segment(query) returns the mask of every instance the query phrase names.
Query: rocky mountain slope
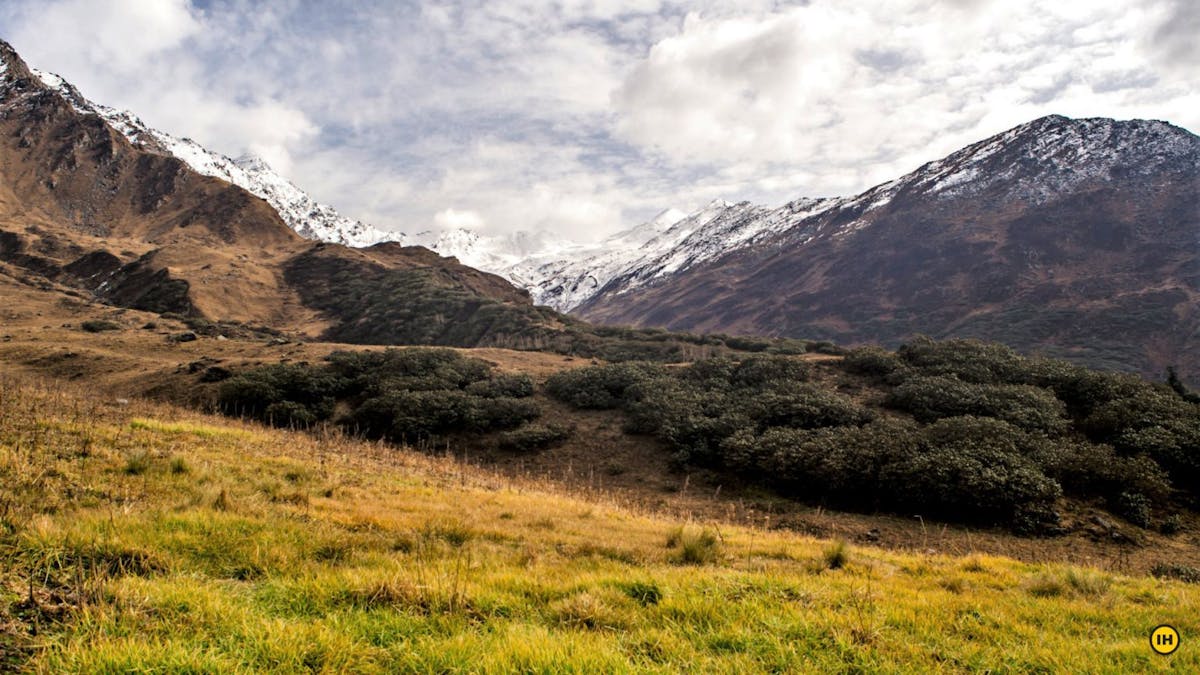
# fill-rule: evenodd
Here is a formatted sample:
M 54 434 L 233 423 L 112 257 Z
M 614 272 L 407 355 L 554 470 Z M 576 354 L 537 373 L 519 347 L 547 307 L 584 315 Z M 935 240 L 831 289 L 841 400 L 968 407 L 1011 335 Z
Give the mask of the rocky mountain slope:
M 1168 364 L 1200 375 L 1200 137 L 1164 122 L 1050 117 L 1039 119 L 973 145 L 855 197 L 822 202 L 792 214 L 793 204 L 757 215 L 758 221 L 776 223 L 751 245 L 726 252 L 672 274 L 655 276 L 637 268 L 616 276 L 578 307 L 578 314 L 595 321 L 691 330 L 825 338 L 849 343 L 879 341 L 891 344 L 913 334 L 987 337 L 1024 349 L 1074 357 L 1095 365 L 1133 369 L 1159 376 Z
M 386 243 L 359 249 L 310 241 L 296 234 L 279 214 L 293 217 L 305 207 L 329 215 L 284 181 L 273 194 L 296 208 L 281 208 L 248 192 L 237 184 L 263 172 L 254 162 L 215 162 L 203 173 L 191 167 L 212 155 L 196 150 L 188 163 L 179 158 L 195 147 L 146 130 L 130 116 L 99 110 L 58 78 L 32 72 L 8 44 L 0 42 L 0 259 L 0 272 L 29 284 L 85 294 L 119 306 L 264 326 L 314 337 L 334 333 L 354 335 L 346 326 L 370 319 L 330 304 L 325 279 L 333 273 L 361 281 L 348 301 L 388 296 L 405 321 L 423 326 L 426 341 L 457 344 L 459 333 L 426 298 L 453 297 L 459 306 L 453 320 L 468 325 L 493 325 L 497 316 L 506 317 L 505 331 L 474 331 L 490 340 L 544 329 L 548 319 L 532 307 L 527 294 L 503 280 L 419 248 Z M 409 334 L 379 329 L 373 335 L 380 342 L 407 341 Z M 393 282 L 402 277 L 406 292 L 397 298 Z

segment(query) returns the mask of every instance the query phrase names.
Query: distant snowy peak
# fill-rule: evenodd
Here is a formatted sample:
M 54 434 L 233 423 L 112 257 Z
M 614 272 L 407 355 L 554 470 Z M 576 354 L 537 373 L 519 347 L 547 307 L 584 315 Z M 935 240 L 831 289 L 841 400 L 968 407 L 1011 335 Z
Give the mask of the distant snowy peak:
M 957 199 L 976 199 L 984 195 L 998 203 L 1040 205 L 1089 183 L 1104 184 L 1138 175 L 1152 175 L 1171 165 L 1181 170 L 1200 167 L 1200 151 L 1196 135 L 1165 122 L 1149 120 L 1118 121 L 1106 118 L 1072 119 L 1053 114 L 1024 124 L 963 148 L 939 160 L 922 165 L 917 170 L 852 197 L 827 200 L 813 221 L 838 221 L 844 223 L 828 235 L 842 238 L 870 225 L 873 212 L 929 197 L 947 203 Z M 785 243 L 795 245 L 820 234 L 823 225 L 816 223 L 816 228 L 799 227 Z
M 668 210 L 646 223 L 618 233 L 592 246 L 568 249 L 565 255 L 532 266 L 528 263 L 508 273 L 510 277 L 524 279 L 535 301 L 564 311 L 576 308 L 602 293 L 622 293 L 648 282 L 683 270 L 712 258 L 758 241 L 762 236 L 786 226 L 787 222 L 767 217 L 769 210 L 746 202 L 735 204 L 722 200 L 716 200 L 693 214 L 680 217 L 681 211 Z
M 263 173 L 272 171 L 270 167 L 264 159 L 252 153 L 245 153 L 233 160 L 234 164 L 249 173 Z
M 630 230 L 631 232 L 635 230 L 647 232 L 663 232 L 668 230 L 674 225 L 687 218 L 689 214 L 680 210 L 672 208 L 668 208 L 657 215 L 652 219 L 646 223 Z

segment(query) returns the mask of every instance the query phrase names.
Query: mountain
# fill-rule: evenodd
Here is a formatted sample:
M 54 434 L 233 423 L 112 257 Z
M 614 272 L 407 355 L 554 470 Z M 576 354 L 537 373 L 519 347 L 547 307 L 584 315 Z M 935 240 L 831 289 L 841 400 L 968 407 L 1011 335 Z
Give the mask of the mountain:
M 30 70 L 10 46 L 0 41 L 0 261 L 0 272 L 27 284 L 94 298 L 114 305 L 209 320 L 265 326 L 311 337 L 336 336 L 349 340 L 362 335 L 361 325 L 372 322 L 371 341 L 474 345 L 469 339 L 495 344 L 511 338 L 543 335 L 557 320 L 551 311 L 534 308 L 526 292 L 501 279 L 422 249 L 388 241 L 361 249 L 303 239 L 290 225 L 304 212 L 309 233 L 335 231 L 341 239 L 363 243 L 376 235 L 315 202 L 255 160 L 235 162 L 146 128 L 134 116 L 91 104 L 62 79 Z M 266 201 L 239 185 L 250 184 L 270 197 Z M 330 287 L 330 279 L 343 279 L 341 287 Z
M 389 241 L 422 246 L 471 267 L 495 273 L 530 291 L 535 302 L 564 312 L 586 302 L 615 278 L 630 279 L 636 285 L 682 271 L 717 254 L 753 243 L 764 233 L 780 226 L 781 221 L 766 216 L 767 208 L 717 201 L 691 215 L 669 208 L 650 221 L 591 244 L 579 244 L 550 237 L 544 233 L 521 232 L 505 236 L 486 236 L 466 229 L 426 230 L 411 234 L 383 230 L 340 214 L 334 207 L 319 202 L 271 168 L 265 161 L 250 154 L 234 159 L 209 150 L 190 139 L 176 137 L 146 125 L 136 114 L 89 101 L 72 85 L 55 74 L 33 70 L 41 82 L 58 93 L 79 113 L 101 118 L 137 148 L 178 159 L 198 174 L 223 179 L 265 200 L 291 229 L 306 239 L 362 248 Z
M 711 257 L 753 243 L 765 232 L 780 226 L 781 221 L 767 217 L 764 208 L 718 201 L 691 215 L 669 208 L 652 220 L 592 244 L 579 244 L 536 233 L 520 232 L 505 236 L 486 236 L 466 229 L 426 230 L 412 234 L 383 230 L 340 214 L 334 207 L 319 202 L 274 170 L 262 159 L 249 154 L 235 159 L 209 150 L 189 138 L 178 138 L 146 125 L 136 114 L 90 101 L 59 75 L 35 70 L 31 71 L 47 87 L 58 93 L 77 113 L 100 118 L 140 150 L 176 158 L 197 173 L 227 181 L 265 200 L 291 229 L 305 239 L 362 248 L 385 242 L 422 246 L 474 268 L 493 272 L 528 290 L 536 303 L 566 312 L 587 301 L 614 279 L 627 278 L 638 284 L 682 271 Z
M 318 202 L 305 192 L 277 173 L 261 158 L 249 154 L 235 159 L 210 151 L 188 138 L 181 139 L 148 126 L 130 111 L 120 110 L 89 101 L 74 86 L 55 74 L 34 70 L 34 74 L 48 87 L 57 92 L 78 112 L 99 117 L 124 136 L 134 146 L 151 152 L 175 157 L 199 174 L 219 178 L 244 189 L 268 202 L 288 226 L 305 238 L 358 247 L 366 247 L 385 241 L 406 241 L 406 234 L 385 231 L 341 215 L 333 207 Z
M 892 345 L 918 332 L 938 337 L 971 336 L 1002 341 L 1019 348 L 1160 376 L 1168 364 L 1200 376 L 1200 138 L 1169 123 L 1047 116 L 991 137 L 855 197 L 794 203 L 775 210 L 744 208 L 744 220 L 729 214 L 723 236 L 746 234 L 747 245 L 723 250 L 697 262 L 683 249 L 626 269 L 597 287 L 575 311 L 592 321 L 687 330 L 830 339 L 845 343 L 880 342 Z M 690 249 L 705 250 L 694 237 L 685 241 Z M 709 244 L 720 249 L 723 239 L 716 235 Z
M 1016 127 L 854 197 L 799 199 L 778 208 L 717 201 L 689 216 L 673 210 L 594 244 L 577 244 L 540 233 L 489 237 L 468 230 L 388 232 L 343 216 L 300 190 L 256 157 L 229 158 L 146 126 L 135 115 L 91 102 L 58 76 L 30 71 L 7 48 L 4 66 L 8 158 L 0 162 L 8 180 L 0 200 L 15 225 L 0 233 L 0 255 L 60 280 L 92 283 L 104 299 L 247 321 L 266 319 L 312 333 L 370 319 L 339 312 L 336 291 L 296 266 L 297 259 L 327 270 L 332 255 L 340 273 L 369 298 L 360 311 L 383 312 L 389 294 L 357 285 L 359 277 L 407 287 L 415 281 L 396 277 L 398 268 L 458 266 L 455 275 L 430 275 L 470 294 L 482 289 L 499 303 L 528 303 L 499 284 L 470 281 L 484 269 L 528 291 L 534 303 L 602 323 L 893 345 L 915 334 L 981 337 L 1089 363 L 1158 375 L 1173 364 L 1194 379 L 1200 370 L 1197 263 L 1200 182 L 1198 137 L 1163 122 L 1047 117 Z M 47 237 L 37 222 L 73 223 L 71 237 Z M 529 314 L 517 324 L 566 325 L 552 314 Z M 358 247 L 366 257 L 336 247 L 312 256 L 313 240 Z M 379 339 L 413 332 L 397 317 Z M 357 276 L 340 265 L 369 263 L 373 271 Z M 66 127 L 38 136 L 28 130 L 61 123 Z M 419 245 L 455 259 L 428 256 L 407 245 Z M 62 105 L 48 114 L 47 91 Z M 117 251 L 112 238 L 127 239 Z

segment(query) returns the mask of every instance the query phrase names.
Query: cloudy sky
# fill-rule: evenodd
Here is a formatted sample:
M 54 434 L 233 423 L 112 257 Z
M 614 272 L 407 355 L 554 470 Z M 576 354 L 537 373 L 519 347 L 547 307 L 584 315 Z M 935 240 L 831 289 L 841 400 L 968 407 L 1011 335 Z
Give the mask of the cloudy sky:
M 774 0 L 465 0 L 438 2 L 323 0 L 0 0 L 0 32 L 33 66 L 61 74 L 97 102 L 134 110 L 149 124 L 232 156 L 251 149 L 317 198 L 378 226 L 409 231 L 456 224 L 491 233 L 544 229 L 586 239 L 646 220 L 665 208 L 695 209 L 716 198 L 778 204 L 797 197 L 855 193 L 991 134 L 1045 114 L 1163 119 L 1200 132 L 1200 4 L 1192 0 L 1090 0 L 1084 3 L 1031 0 L 812 0 L 804 3 Z

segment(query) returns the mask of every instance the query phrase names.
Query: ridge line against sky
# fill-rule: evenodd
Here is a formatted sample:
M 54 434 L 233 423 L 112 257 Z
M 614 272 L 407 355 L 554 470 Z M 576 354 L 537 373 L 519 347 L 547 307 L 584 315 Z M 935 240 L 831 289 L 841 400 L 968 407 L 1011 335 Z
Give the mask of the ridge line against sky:
M 776 204 L 804 196 L 851 195 L 992 134 L 1045 114 L 1163 119 L 1192 130 L 1200 129 L 1200 3 L 1178 0 L 1043 3 L 1030 0 L 709 1 L 626 0 L 402 2 L 330 0 L 0 0 L 0 32 L 33 67 L 58 73 L 97 103 L 133 110 L 149 125 L 232 156 L 252 150 L 315 197 L 378 227 L 407 231 L 463 226 L 490 234 L 540 229 L 575 239 L 592 239 L 644 221 L 670 206 L 691 211 L 716 198 Z

